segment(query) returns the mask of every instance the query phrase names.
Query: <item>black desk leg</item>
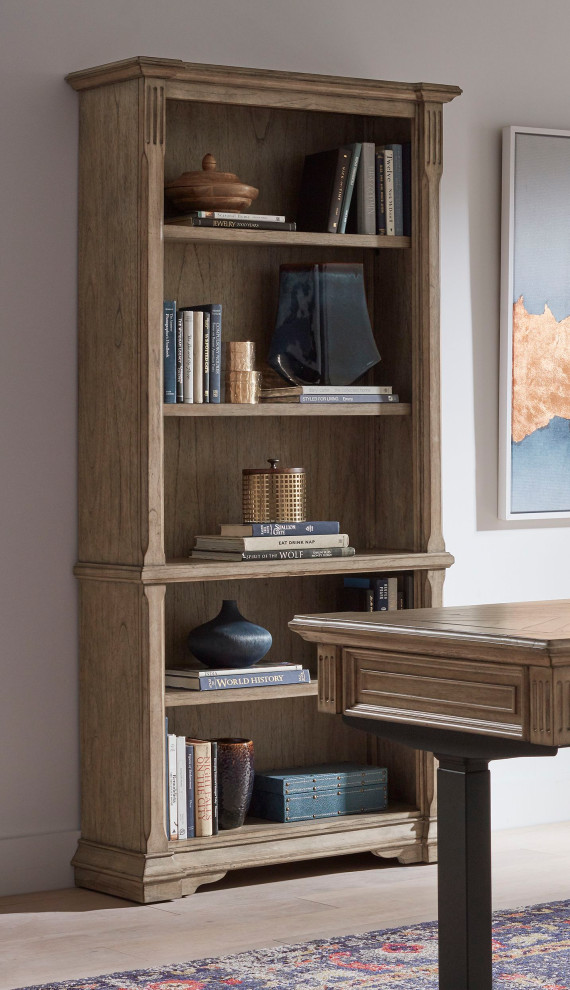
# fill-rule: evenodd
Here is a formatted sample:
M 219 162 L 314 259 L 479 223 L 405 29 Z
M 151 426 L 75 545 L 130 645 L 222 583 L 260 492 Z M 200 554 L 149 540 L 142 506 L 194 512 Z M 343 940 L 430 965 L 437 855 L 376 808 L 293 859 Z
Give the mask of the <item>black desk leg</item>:
M 438 888 L 439 950 L 439 990 L 492 990 L 492 935 L 490 805 L 490 774 L 487 760 L 438 755 Z

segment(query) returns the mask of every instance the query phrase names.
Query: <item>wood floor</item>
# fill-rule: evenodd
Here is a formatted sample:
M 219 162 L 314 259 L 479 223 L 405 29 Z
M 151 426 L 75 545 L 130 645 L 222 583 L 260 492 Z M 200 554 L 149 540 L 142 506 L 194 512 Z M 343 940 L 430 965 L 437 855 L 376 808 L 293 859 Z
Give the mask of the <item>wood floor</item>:
M 366 855 L 237 872 L 185 899 L 152 906 L 140 906 L 92 892 L 74 889 L 0 898 L 0 990 L 9 990 L 45 982 L 138 968 L 208 956 L 218 956 L 251 948 L 407 924 L 436 918 L 436 866 L 402 866 Z M 495 909 L 570 898 L 570 822 L 552 825 L 497 832 L 493 835 L 493 894 Z

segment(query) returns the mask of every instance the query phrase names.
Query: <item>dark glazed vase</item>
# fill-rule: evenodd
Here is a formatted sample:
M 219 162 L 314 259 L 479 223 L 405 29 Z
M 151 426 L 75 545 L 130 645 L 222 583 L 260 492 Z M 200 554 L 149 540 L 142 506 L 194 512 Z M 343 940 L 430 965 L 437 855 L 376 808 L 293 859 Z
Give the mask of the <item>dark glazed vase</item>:
M 252 740 L 225 738 L 217 740 L 218 805 L 219 823 L 220 829 L 234 829 L 243 826 L 251 800 L 254 780 L 254 750 Z
M 245 619 L 240 613 L 235 600 L 224 600 L 219 614 L 213 619 L 193 629 L 188 636 L 188 644 L 192 653 L 200 663 L 209 668 L 238 668 L 252 666 L 266 655 L 272 644 L 272 637 L 269 631 Z

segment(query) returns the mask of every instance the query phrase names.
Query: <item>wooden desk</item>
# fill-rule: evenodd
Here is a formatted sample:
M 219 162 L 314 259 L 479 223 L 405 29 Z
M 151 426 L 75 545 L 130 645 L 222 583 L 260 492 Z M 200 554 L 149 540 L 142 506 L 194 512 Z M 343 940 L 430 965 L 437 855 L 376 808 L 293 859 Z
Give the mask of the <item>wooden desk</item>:
M 439 978 L 441 990 L 491 990 L 491 873 L 489 760 L 525 756 L 554 756 L 558 747 L 570 745 L 570 600 L 370 613 L 345 613 L 295 617 L 289 625 L 304 638 L 318 644 L 319 682 L 319 710 L 339 714 L 351 726 L 436 755 L 438 760 L 438 872 Z

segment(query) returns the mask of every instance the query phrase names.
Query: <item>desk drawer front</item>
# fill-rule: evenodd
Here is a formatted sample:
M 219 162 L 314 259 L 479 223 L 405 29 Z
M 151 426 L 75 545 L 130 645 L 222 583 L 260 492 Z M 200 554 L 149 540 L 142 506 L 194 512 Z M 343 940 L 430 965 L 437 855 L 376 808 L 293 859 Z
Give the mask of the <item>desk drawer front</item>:
M 524 716 L 523 707 L 525 670 L 521 667 L 419 657 L 405 658 L 393 654 L 370 651 L 344 650 L 344 712 L 378 717 L 412 724 L 417 723 L 521 739 L 523 733 Z

